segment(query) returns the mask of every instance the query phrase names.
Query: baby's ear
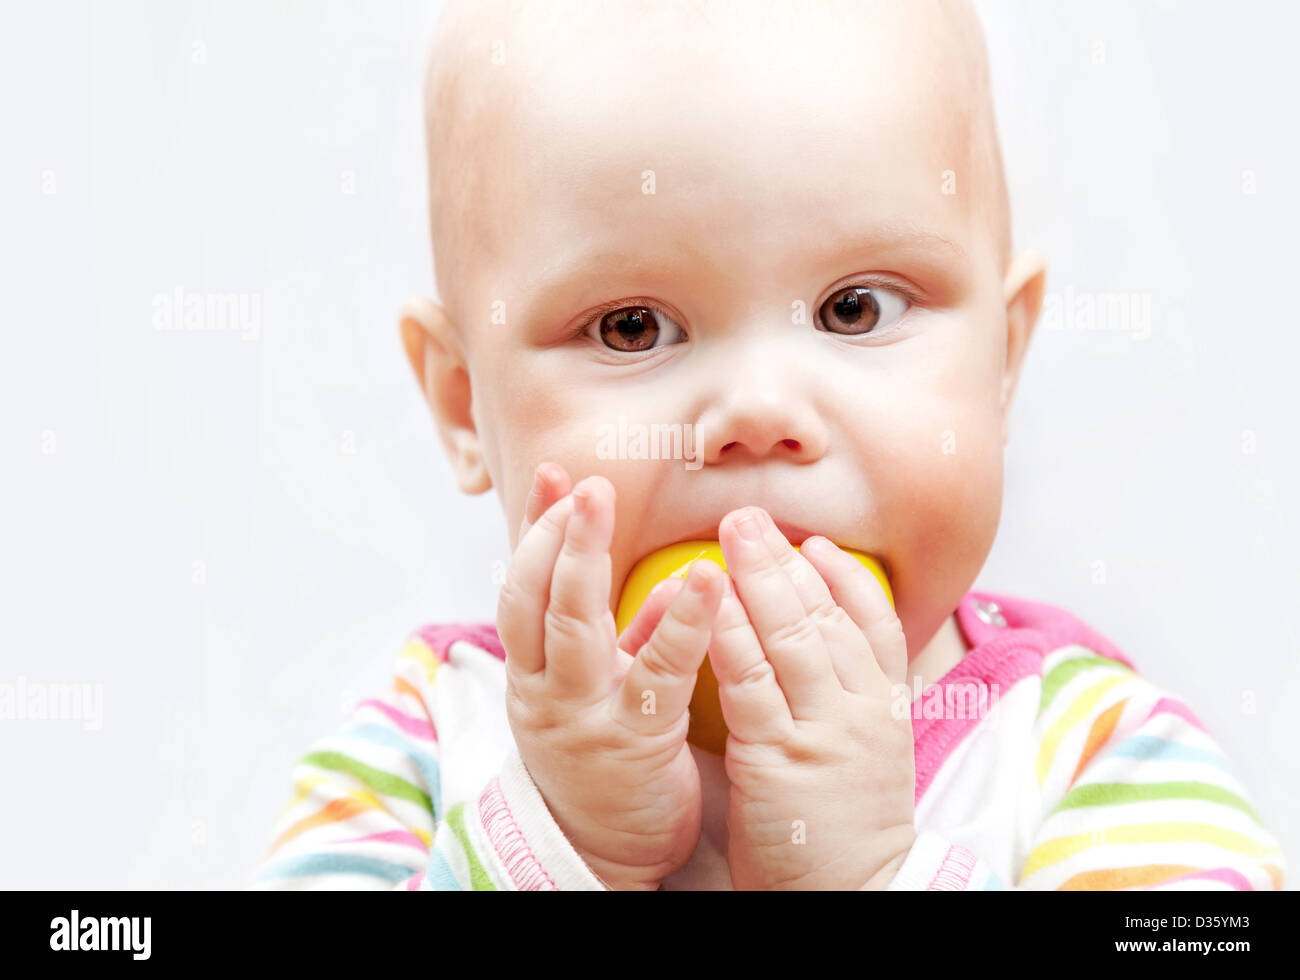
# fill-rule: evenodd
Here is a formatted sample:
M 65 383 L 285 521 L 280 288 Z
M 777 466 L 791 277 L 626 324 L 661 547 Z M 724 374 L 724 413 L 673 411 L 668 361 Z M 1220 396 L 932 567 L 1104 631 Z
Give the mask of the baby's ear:
M 1001 395 L 1003 440 L 1005 446 L 1009 438 L 1009 414 L 1027 348 L 1043 302 L 1046 268 L 1045 258 L 1035 250 L 1024 250 L 1011 261 L 1004 281 L 1007 327 L 1007 348 Z
M 456 475 L 459 488 L 466 494 L 480 494 L 491 488 L 491 479 L 484 462 L 480 441 L 471 412 L 471 383 L 460 341 L 450 320 L 441 306 L 427 297 L 417 296 L 409 299 L 402 305 L 399 316 L 400 333 L 408 360 L 434 417 L 440 437 Z

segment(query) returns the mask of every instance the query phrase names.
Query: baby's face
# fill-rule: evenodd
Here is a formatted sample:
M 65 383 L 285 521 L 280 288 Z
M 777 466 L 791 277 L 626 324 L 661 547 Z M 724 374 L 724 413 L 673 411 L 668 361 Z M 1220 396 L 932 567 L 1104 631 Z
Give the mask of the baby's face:
M 448 259 L 459 271 L 443 302 L 462 339 L 473 408 L 461 437 L 475 439 L 488 477 L 500 495 L 512 537 L 520 525 L 535 466 L 547 459 L 562 464 L 573 480 L 600 473 L 617 489 L 610 608 L 634 562 L 659 547 L 688 538 L 715 538 L 722 517 L 745 504 L 764 507 L 798 545 L 811 532 L 878 557 L 884 563 L 913 657 L 926 644 L 972 583 L 992 544 L 1000 515 L 1005 415 L 1023 347 L 1009 351 L 1004 242 L 999 239 L 992 188 L 968 132 L 974 99 L 955 64 L 960 40 L 916 4 L 787 9 L 779 3 L 757 24 L 754 4 L 658 5 L 615 2 L 546 30 L 492 21 L 482 36 L 504 39 L 503 61 L 475 73 L 485 110 L 474 131 L 473 253 Z M 693 459 L 638 458 L 637 427 L 648 433 L 675 426 L 694 436 Z

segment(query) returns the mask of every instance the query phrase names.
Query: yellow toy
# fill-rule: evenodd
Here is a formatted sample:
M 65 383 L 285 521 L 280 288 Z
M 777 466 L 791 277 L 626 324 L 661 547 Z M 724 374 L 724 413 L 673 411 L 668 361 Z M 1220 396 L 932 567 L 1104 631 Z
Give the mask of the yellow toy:
M 627 576 L 619 601 L 616 616 L 617 631 L 621 635 L 656 584 L 670 577 L 685 578 L 691 565 L 701 558 L 708 558 L 727 571 L 720 543 L 715 540 L 692 540 L 669 545 L 639 560 Z M 688 742 L 713 754 L 724 755 L 728 731 L 721 709 L 716 679 L 707 656 L 701 665 L 690 707 Z M 874 574 L 883 587 L 892 606 L 894 602 L 889 583 L 880 563 L 870 556 L 852 549 L 844 548 Z

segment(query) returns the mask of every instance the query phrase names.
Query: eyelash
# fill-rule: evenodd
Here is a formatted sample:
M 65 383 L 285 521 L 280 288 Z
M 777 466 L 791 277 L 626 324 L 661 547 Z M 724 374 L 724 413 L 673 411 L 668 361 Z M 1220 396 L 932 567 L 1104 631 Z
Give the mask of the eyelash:
M 629 300 L 621 300 L 603 304 L 597 308 L 580 323 L 573 336 L 574 340 L 587 339 L 607 350 L 625 357 L 636 356 L 636 352 L 619 352 L 607 347 L 597 338 L 588 337 L 588 333 L 606 314 L 627 308 L 643 307 L 676 322 L 676 316 L 654 302 L 634 298 Z M 647 354 L 661 350 L 663 348 L 653 348 L 639 353 Z
M 583 320 L 575 331 L 572 339 L 590 338 L 600 345 L 600 340 L 586 336 L 591 327 L 599 322 L 606 314 L 627 308 L 643 307 L 677 322 L 675 315 L 652 301 L 633 298 L 602 304 Z M 895 291 L 907 300 L 909 309 L 921 304 L 921 299 L 913 289 L 893 280 L 856 280 L 837 287 L 827 295 L 827 299 L 850 288 L 881 288 Z M 663 348 L 651 348 L 640 353 L 649 355 Z M 614 352 L 624 356 L 636 356 L 634 352 Z M 825 304 L 825 299 L 818 307 L 818 311 Z M 855 335 L 836 335 L 851 338 Z

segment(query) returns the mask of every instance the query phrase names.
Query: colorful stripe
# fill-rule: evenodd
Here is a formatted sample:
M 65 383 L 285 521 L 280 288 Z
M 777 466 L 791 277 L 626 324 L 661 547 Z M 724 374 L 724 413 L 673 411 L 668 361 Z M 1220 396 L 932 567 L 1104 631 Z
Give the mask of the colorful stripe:
M 1192 822 L 1178 822 L 1111 825 L 1087 834 L 1077 834 L 1046 841 L 1031 851 L 1021 874 L 1027 877 L 1090 848 L 1111 844 L 1147 843 L 1152 844 L 1185 843 L 1209 844 L 1253 858 L 1281 854 L 1280 848 L 1263 844 L 1242 833 L 1211 824 Z
M 1101 783 L 1081 785 L 1071 790 L 1057 807 L 1056 811 L 1077 807 L 1097 806 L 1161 800 L 1180 800 L 1199 799 L 1234 807 L 1259 822 L 1255 811 L 1241 796 L 1220 786 L 1202 782 L 1166 782 L 1142 784 L 1114 783 Z
M 1129 699 L 1125 698 L 1102 713 L 1092 724 L 1082 752 L 1071 779 L 1072 783 L 1078 780 L 1081 773 L 1097 752 L 1110 738 Z
M 1063 687 L 1079 673 L 1096 668 L 1120 671 L 1127 673 L 1133 672 L 1114 661 L 1094 655 L 1088 654 L 1066 659 L 1051 669 L 1043 678 L 1039 709 L 1039 715 L 1043 714 Z
M 416 718 L 406 714 L 400 710 L 377 699 L 372 698 L 361 701 L 359 706 L 371 707 L 382 712 L 402 731 L 417 738 L 430 741 L 436 741 L 436 735 L 433 726 L 427 720 Z
M 1078 725 L 1107 693 L 1119 685 L 1129 681 L 1133 675 L 1129 671 L 1118 675 L 1108 677 L 1091 686 L 1079 695 L 1045 733 L 1036 760 L 1036 772 L 1038 783 L 1042 784 L 1051 768 L 1062 739 Z

